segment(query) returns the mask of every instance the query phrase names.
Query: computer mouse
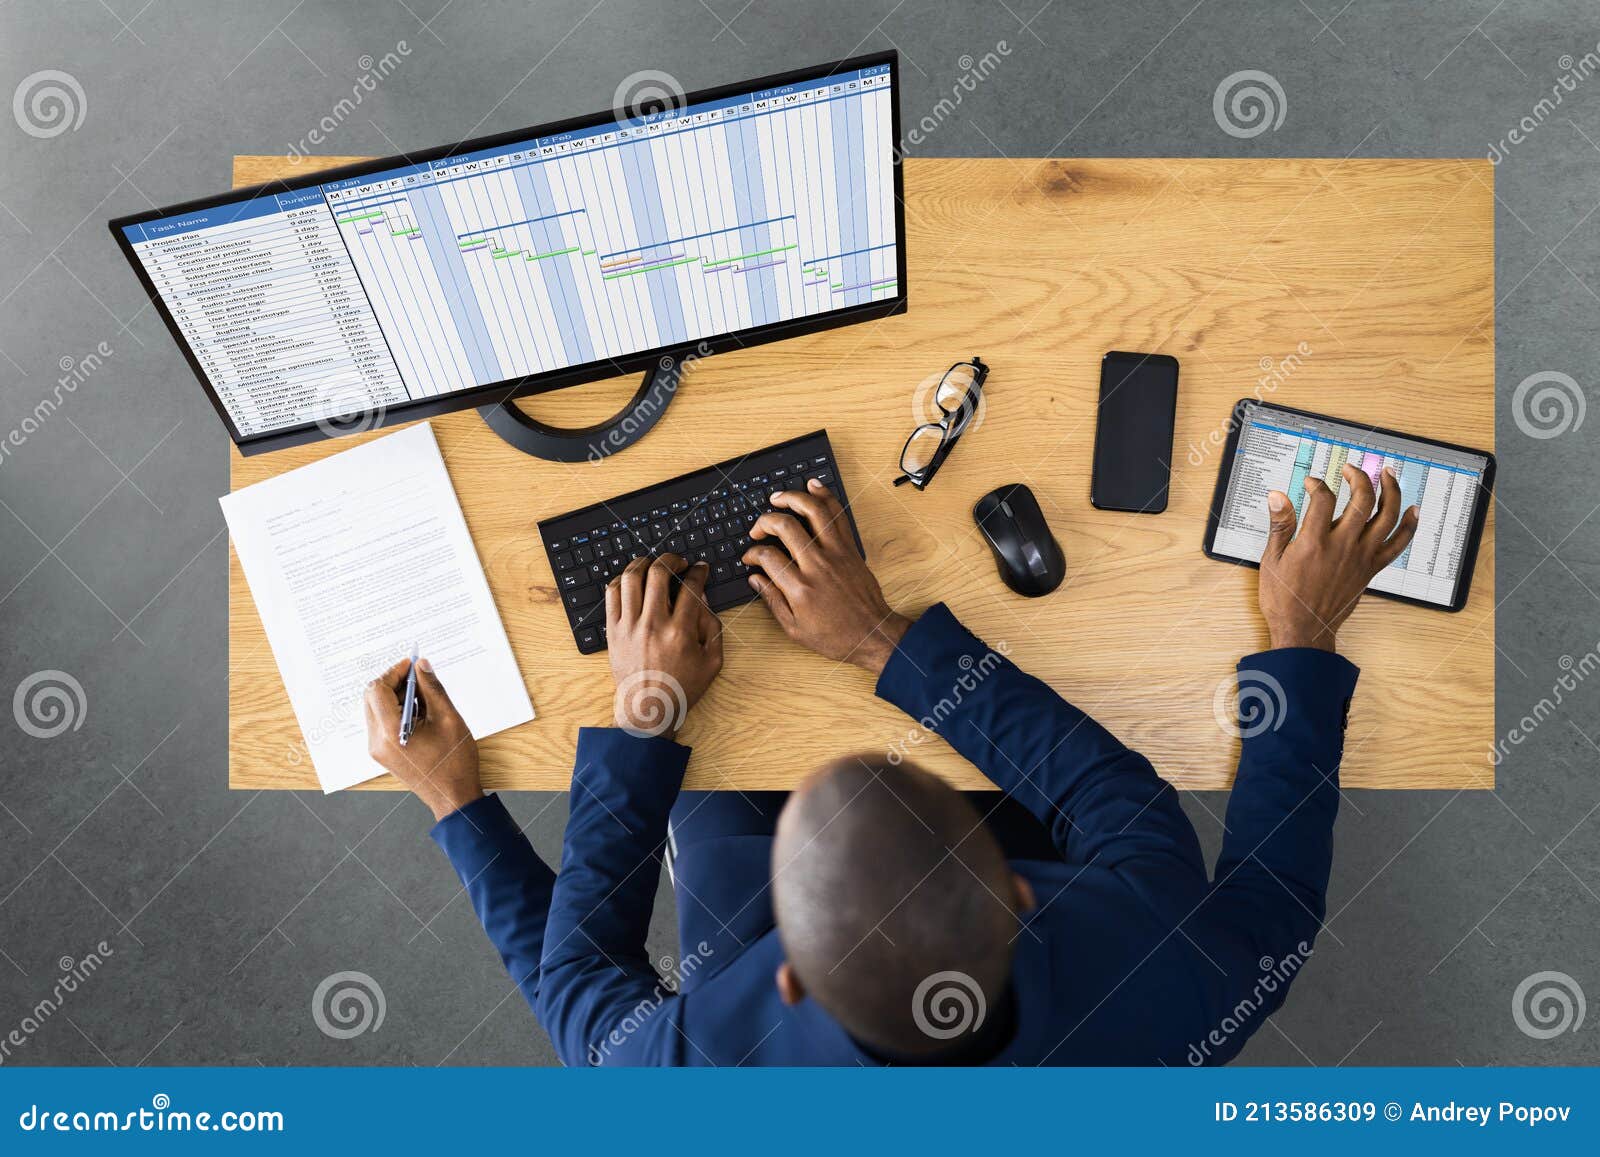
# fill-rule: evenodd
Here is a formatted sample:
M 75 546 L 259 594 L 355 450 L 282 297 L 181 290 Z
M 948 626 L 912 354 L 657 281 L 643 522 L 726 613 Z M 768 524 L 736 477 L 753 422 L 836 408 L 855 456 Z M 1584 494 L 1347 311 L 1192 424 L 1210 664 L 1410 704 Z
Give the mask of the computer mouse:
M 1000 577 L 1011 590 L 1026 597 L 1039 597 L 1054 591 L 1064 580 L 1066 573 L 1066 556 L 1052 533 L 1032 492 L 1026 485 L 1018 483 L 1000 487 L 983 496 L 972 509 L 975 520 L 994 555 Z

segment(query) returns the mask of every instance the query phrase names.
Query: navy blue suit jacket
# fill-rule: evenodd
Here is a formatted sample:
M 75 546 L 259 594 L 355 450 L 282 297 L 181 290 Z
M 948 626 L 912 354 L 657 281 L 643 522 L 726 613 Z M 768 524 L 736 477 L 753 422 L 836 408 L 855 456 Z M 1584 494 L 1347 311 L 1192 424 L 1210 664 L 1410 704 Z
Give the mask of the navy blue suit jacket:
M 1012 986 L 1015 1031 L 991 1064 L 1201 1064 L 1227 1061 L 1283 1002 L 1289 983 L 1310 954 L 1325 911 L 1344 724 L 1358 669 L 1337 654 L 1290 648 L 1247 656 L 1238 667 L 1254 707 L 1245 714 L 1240 761 L 1215 874 L 1209 879 L 1197 838 L 1173 791 L 1147 761 L 1045 685 L 994 653 L 937 604 L 912 625 L 878 680 L 877 693 L 936 732 L 1046 826 L 1060 858 L 1011 862 L 1038 899 L 1016 941 Z M 669 740 L 588 727 L 580 732 L 560 875 L 542 862 L 496 796 L 486 797 L 443 819 L 431 833 L 452 862 L 491 941 L 565 1063 L 839 1065 L 878 1064 L 813 1000 L 785 1007 L 773 980 L 783 956 L 767 894 L 771 839 L 739 837 L 697 843 L 675 862 L 684 972 L 676 993 L 666 988 L 644 949 L 669 817 L 690 757 L 689 749 Z

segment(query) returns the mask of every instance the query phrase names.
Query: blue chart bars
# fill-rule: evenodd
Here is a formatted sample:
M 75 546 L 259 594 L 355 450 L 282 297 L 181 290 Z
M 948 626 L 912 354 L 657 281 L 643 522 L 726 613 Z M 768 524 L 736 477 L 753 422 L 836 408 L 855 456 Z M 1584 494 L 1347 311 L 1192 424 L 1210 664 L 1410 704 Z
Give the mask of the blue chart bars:
M 242 437 L 281 431 L 319 419 L 477 387 L 877 301 L 896 294 L 898 266 L 890 67 L 877 66 L 691 106 L 655 117 L 619 121 L 127 227 L 128 237 Z

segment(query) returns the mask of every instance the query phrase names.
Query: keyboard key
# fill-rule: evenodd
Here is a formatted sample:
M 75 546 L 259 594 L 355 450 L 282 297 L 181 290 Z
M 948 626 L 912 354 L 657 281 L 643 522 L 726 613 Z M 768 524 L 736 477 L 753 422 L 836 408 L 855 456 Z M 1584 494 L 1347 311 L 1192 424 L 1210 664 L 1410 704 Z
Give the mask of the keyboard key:
M 570 608 L 577 609 L 585 607 L 598 602 L 601 597 L 601 587 L 594 585 L 587 585 L 565 594 L 565 601 Z
M 709 587 L 707 593 L 707 601 L 713 610 L 722 610 L 739 603 L 748 602 L 757 595 L 746 579 L 741 577 Z

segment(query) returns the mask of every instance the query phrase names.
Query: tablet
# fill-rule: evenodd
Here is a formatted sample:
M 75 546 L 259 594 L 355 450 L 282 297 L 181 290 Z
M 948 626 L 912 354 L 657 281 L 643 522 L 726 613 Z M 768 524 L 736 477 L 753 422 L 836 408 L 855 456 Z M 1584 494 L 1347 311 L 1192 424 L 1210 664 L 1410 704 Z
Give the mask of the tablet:
M 1397 469 L 1404 506 L 1419 506 L 1420 521 L 1414 541 L 1397 560 L 1374 577 L 1366 589 L 1375 595 L 1455 612 L 1465 607 L 1491 494 L 1496 462 L 1492 453 L 1246 398 L 1236 403 L 1208 520 L 1204 549 L 1209 558 L 1258 567 L 1268 536 L 1267 492 L 1276 489 L 1289 495 L 1300 515 L 1306 502 L 1304 479 L 1319 477 L 1337 492 L 1335 517 L 1345 509 L 1350 489 L 1340 481 L 1342 468 L 1348 462 L 1365 471 L 1376 483 L 1385 464 Z

